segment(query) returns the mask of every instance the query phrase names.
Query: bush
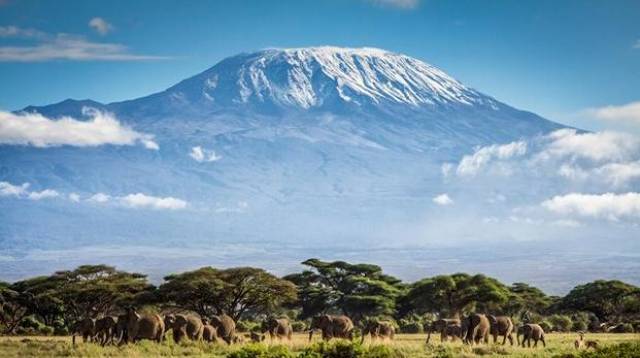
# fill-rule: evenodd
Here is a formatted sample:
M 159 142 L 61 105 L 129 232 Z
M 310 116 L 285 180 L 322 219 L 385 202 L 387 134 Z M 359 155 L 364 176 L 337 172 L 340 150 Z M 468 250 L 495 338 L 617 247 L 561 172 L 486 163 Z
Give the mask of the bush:
M 54 328 L 49 326 L 44 325 L 38 329 L 38 332 L 43 335 L 53 335 L 54 333 Z
M 269 347 L 263 344 L 247 344 L 238 350 L 229 354 L 228 357 L 231 358 L 293 358 L 296 356 L 285 346 L 281 345 L 271 346 Z
M 549 321 L 545 320 L 539 323 L 539 324 L 545 332 L 551 332 L 553 326 Z
M 573 326 L 573 322 L 569 316 L 561 315 L 552 315 L 547 319 L 551 325 L 553 330 L 555 331 L 564 332 L 569 332 Z
M 423 325 L 421 322 L 417 321 L 401 319 L 398 323 L 398 327 L 400 332 L 403 333 L 422 333 L 423 331 Z
M 236 329 L 240 332 L 247 332 L 256 331 L 260 329 L 260 323 L 252 321 L 243 320 L 239 320 L 236 325 Z
M 306 330 L 307 328 L 307 323 L 303 321 L 293 321 L 292 323 L 292 327 L 294 332 L 302 332 Z
M 576 321 L 572 323 L 572 325 L 571 330 L 576 332 L 581 331 L 585 332 L 586 331 L 588 330 L 588 323 L 583 321 Z
M 579 358 L 609 358 L 611 357 L 626 358 L 640 357 L 640 342 L 629 342 L 603 347 L 595 351 L 585 351 L 580 353 Z
M 45 325 L 43 324 L 35 318 L 32 316 L 28 316 L 21 321 L 19 325 L 20 327 L 28 329 L 30 328 L 36 330 L 40 329 L 40 328 Z
M 323 341 L 314 344 L 303 351 L 299 358 L 349 358 L 364 357 L 365 350 L 361 344 L 344 341 L 325 342 Z
M 610 332 L 617 333 L 632 333 L 634 332 L 634 328 L 632 324 L 630 323 L 623 323 L 617 325 L 610 330 Z

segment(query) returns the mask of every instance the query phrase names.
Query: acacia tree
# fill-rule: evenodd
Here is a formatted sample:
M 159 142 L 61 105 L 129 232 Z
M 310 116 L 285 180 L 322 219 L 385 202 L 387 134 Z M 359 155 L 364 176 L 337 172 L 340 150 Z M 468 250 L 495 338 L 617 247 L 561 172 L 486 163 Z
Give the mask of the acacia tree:
M 421 314 L 428 313 L 437 313 L 454 317 L 460 317 L 464 311 L 479 309 L 486 309 L 487 305 L 495 303 L 505 303 L 510 296 L 509 290 L 501 283 L 495 279 L 482 275 L 470 275 L 462 273 L 457 273 L 452 275 L 442 275 L 424 279 L 413 284 L 407 293 L 401 300 L 403 308 L 401 314 L 406 314 L 412 312 Z
M 0 281 L 0 329 L 3 334 L 12 334 L 21 322 L 29 313 L 32 307 L 32 298 L 30 294 L 18 292 L 10 288 L 8 284 Z
M 158 293 L 161 299 L 168 301 L 169 305 L 195 311 L 201 315 L 206 316 L 225 313 L 229 315 L 235 320 L 239 320 L 245 315 L 268 314 L 274 312 L 279 306 L 296 300 L 296 287 L 290 282 L 279 278 L 261 269 L 248 267 L 233 268 L 220 270 L 210 267 L 204 267 L 197 270 L 165 277 L 165 283 L 160 286 Z
M 577 311 L 588 311 L 594 313 L 600 321 L 612 320 L 616 320 L 628 312 L 629 302 L 638 301 L 640 298 L 640 288 L 617 280 L 598 280 L 593 282 L 577 286 L 570 291 L 567 295 L 560 300 L 558 305 L 561 309 Z
M 395 300 L 405 287 L 397 278 L 384 274 L 379 266 L 367 264 L 352 264 L 342 261 L 326 262 L 316 259 L 310 259 L 303 262 L 302 264 L 311 268 L 300 273 L 288 275 L 284 277 L 298 286 L 299 305 L 302 309 L 301 317 L 306 318 L 322 313 L 344 313 L 357 321 L 366 316 L 393 314 L 395 307 Z

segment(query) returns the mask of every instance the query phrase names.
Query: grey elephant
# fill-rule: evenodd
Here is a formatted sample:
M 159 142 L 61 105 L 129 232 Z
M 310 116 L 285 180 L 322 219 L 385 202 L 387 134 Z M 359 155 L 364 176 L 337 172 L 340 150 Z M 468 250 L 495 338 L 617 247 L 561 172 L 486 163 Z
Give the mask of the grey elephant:
M 205 318 L 206 319 L 202 319 L 203 328 L 202 331 L 202 339 L 207 342 L 217 342 L 217 331 L 215 327 L 210 324 L 209 320 Z
M 267 332 L 272 340 L 275 338 L 281 339 L 285 339 L 291 340 L 293 329 L 291 324 L 288 318 L 278 318 L 280 319 L 273 318 L 269 318 L 262 322 L 261 328 L 261 332 L 263 333 Z
M 95 334 L 95 323 L 96 323 L 95 319 L 89 318 L 84 318 L 75 323 L 73 329 L 72 340 L 72 344 L 75 345 L 76 339 L 76 335 L 81 335 L 84 343 L 92 341 Z
M 450 319 L 439 319 L 433 322 L 426 327 L 428 332 L 427 337 L 426 343 L 429 343 L 431 334 L 433 332 L 439 332 L 440 334 L 441 342 L 447 341 L 445 340 L 452 335 L 449 333 L 454 333 L 454 336 L 451 338 L 460 337 L 460 333 L 461 327 L 460 328 L 461 320 L 456 318 Z M 449 329 L 449 326 L 455 326 L 458 328 Z
M 187 338 L 196 341 L 202 339 L 203 331 L 203 325 L 202 320 L 198 317 L 180 314 L 169 314 L 164 317 L 165 331 L 171 329 L 172 331 L 174 342 L 179 343 L 182 338 Z
M 117 322 L 117 317 L 110 316 L 106 316 L 95 321 L 95 340 L 103 346 L 107 344 L 108 342 L 113 343 L 116 332 Z
M 464 318 L 461 322 L 462 337 L 464 342 L 470 344 L 479 344 L 482 340 L 484 343 L 488 343 L 490 328 L 490 324 L 489 320 L 486 315 L 477 313 L 473 313 L 468 316 Z
M 165 325 L 163 319 L 157 314 L 147 314 L 141 315 L 132 308 L 127 309 L 127 339 L 129 343 L 134 343 L 142 339 L 154 340 L 159 343 L 163 340 L 165 329 Z
M 343 315 L 337 316 L 324 314 L 326 315 L 317 316 L 313 318 L 311 324 L 309 332 L 309 341 L 311 341 L 314 330 L 317 329 L 321 330 L 323 340 L 329 340 L 333 338 L 342 338 L 352 340 L 353 338 L 353 332 L 354 326 L 352 320 L 348 317 Z
M 525 343 L 527 347 L 531 347 L 531 340 L 535 341 L 534 342 L 534 347 L 537 347 L 538 341 L 541 341 L 544 347 L 546 347 L 545 337 L 545 333 L 543 329 L 540 325 L 536 324 L 524 324 L 523 326 L 519 327 L 517 333 L 516 337 L 519 345 L 520 343 L 519 336 L 523 334 L 523 339 L 521 343 L 522 347 L 525 347 Z
M 489 319 L 491 327 L 490 328 L 490 333 L 493 337 L 494 345 L 497 341 L 498 336 L 502 336 L 503 340 L 502 344 L 505 345 L 507 338 L 513 347 L 513 337 L 514 325 L 510 317 L 506 316 L 501 316 L 487 315 L 488 320 Z
M 126 344 L 128 341 L 127 327 L 128 325 L 128 317 L 127 312 L 118 316 L 117 319 L 114 335 L 115 340 L 120 344 Z
M 234 338 L 236 337 L 236 325 L 233 319 L 229 316 L 225 314 L 213 316 L 209 320 L 212 326 L 216 328 L 217 336 L 223 340 L 229 345 L 234 342 Z
M 387 321 L 369 320 L 362 331 L 361 345 L 364 342 L 365 336 L 370 335 L 372 342 L 377 339 L 393 339 L 395 335 L 395 327 L 392 322 Z
M 252 341 L 250 342 L 253 342 L 258 343 L 263 341 L 266 339 L 266 335 L 265 334 L 252 331 L 251 333 L 244 336 Z

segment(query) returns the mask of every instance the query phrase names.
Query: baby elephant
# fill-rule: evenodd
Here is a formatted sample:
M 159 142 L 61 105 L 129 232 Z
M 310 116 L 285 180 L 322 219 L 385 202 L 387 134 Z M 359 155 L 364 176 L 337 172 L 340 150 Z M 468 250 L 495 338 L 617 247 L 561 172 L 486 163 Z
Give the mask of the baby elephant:
M 204 341 L 209 342 L 217 342 L 217 329 L 213 326 L 210 324 L 208 319 L 202 319 L 203 328 L 202 329 L 202 337 Z
M 505 345 L 507 338 L 513 347 L 513 338 L 512 334 L 514 329 L 513 321 L 507 316 L 500 316 L 486 315 L 490 322 L 490 333 L 493 337 L 494 344 L 497 342 L 498 336 L 502 336 L 503 338 L 502 344 Z
M 379 339 L 388 339 L 392 340 L 395 335 L 395 329 L 394 325 L 390 322 L 386 321 L 380 321 L 372 320 L 367 323 L 362 332 L 362 336 L 361 343 L 363 343 L 366 335 L 370 335 L 372 341 Z
M 525 347 L 525 343 L 529 347 L 531 347 L 531 340 L 533 339 L 534 343 L 534 347 L 537 347 L 538 341 L 541 341 L 544 347 L 546 347 L 545 338 L 545 333 L 541 326 L 537 324 L 525 324 L 518 329 L 517 334 L 517 339 L 519 344 L 519 336 L 523 334 L 522 347 Z
M 268 332 L 269 335 L 272 340 L 275 338 L 292 340 L 291 339 L 293 331 L 292 326 L 288 318 L 283 318 L 278 319 L 274 318 L 270 318 L 262 323 L 261 329 L 262 333 Z
M 266 338 L 266 336 L 267 335 L 256 332 L 251 331 L 250 334 L 246 334 L 245 336 L 253 342 L 258 343 L 264 341 Z

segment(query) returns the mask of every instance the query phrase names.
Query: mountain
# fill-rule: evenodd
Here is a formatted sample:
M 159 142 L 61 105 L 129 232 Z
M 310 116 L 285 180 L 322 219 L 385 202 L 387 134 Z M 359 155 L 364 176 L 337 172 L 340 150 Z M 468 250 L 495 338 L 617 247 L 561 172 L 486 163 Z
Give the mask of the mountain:
M 432 198 L 439 194 L 459 190 L 473 191 L 470 202 L 482 203 L 485 187 L 468 182 L 463 189 L 443 180 L 441 169 L 444 162 L 455 162 L 478 146 L 509 142 L 546 133 L 565 127 L 532 113 L 521 111 L 468 87 L 433 66 L 413 58 L 383 50 L 319 47 L 294 49 L 271 49 L 234 56 L 161 92 L 127 101 L 104 104 L 89 100 L 67 100 L 57 104 L 22 109 L 55 118 L 67 115 L 84 120 L 89 119 L 85 106 L 114 114 L 117 119 L 138 132 L 152 135 L 160 150 L 149 150 L 142 146 L 56 147 L 41 148 L 0 145 L 0 181 L 16 184 L 29 183 L 31 190 L 55 189 L 61 196 L 50 200 L 27 200 L 0 197 L 0 268 L 7 279 L 49 271 L 83 262 L 106 262 L 159 275 L 199 264 L 232 265 L 260 264 L 283 272 L 308 256 L 322 255 L 363 260 L 395 248 L 416 256 L 426 247 L 465 245 L 471 236 L 493 236 L 451 219 L 467 211 L 461 205 L 449 210 L 433 205 Z M 118 200 L 137 193 L 162 198 L 177 198 L 187 203 L 183 210 L 151 210 L 118 204 Z M 516 184 L 506 189 L 518 193 L 516 201 L 524 203 L 548 188 Z M 441 238 L 452 228 L 468 230 L 464 234 Z M 111 201 L 95 199 L 98 192 Z

